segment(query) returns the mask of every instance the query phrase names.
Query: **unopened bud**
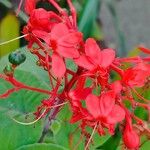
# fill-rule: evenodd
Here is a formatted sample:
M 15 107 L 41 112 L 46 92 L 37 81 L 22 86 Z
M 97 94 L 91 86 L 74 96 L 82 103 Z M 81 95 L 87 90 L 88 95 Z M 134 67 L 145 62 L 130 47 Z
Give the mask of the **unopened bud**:
M 11 65 L 8 65 L 6 66 L 5 67 L 3 70 L 3 71 L 5 74 L 5 75 L 9 76 L 13 76 L 14 72 L 14 70 Z
M 123 135 L 123 139 L 124 143 L 125 144 L 127 148 L 131 149 L 135 149 L 139 147 L 140 143 L 140 138 L 136 132 L 135 132 L 133 128 L 128 126 L 128 124 L 127 124 L 124 131 Z
M 39 59 L 37 62 L 36 60 L 36 65 L 38 66 L 42 66 L 41 62 L 40 61 Z
M 25 53 L 24 55 L 21 51 L 16 51 L 11 53 L 10 53 L 8 57 L 10 63 L 17 66 L 18 65 L 19 65 L 25 61 L 26 59 Z

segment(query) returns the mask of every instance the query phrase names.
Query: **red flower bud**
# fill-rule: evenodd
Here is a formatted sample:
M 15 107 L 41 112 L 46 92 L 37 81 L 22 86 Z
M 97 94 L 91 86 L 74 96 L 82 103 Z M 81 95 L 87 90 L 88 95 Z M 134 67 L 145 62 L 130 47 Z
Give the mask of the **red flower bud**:
M 127 124 L 124 131 L 123 135 L 123 139 L 124 143 L 125 144 L 127 148 L 132 149 L 138 148 L 140 144 L 140 138 L 137 133 L 133 130 L 132 125 L 131 128 L 129 124 Z

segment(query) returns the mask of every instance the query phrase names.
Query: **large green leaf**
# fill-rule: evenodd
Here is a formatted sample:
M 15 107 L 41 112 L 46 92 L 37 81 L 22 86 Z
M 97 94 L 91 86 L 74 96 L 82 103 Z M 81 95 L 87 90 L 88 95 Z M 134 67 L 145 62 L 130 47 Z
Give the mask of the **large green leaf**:
M 12 120 L 12 117 L 20 116 L 22 117 L 17 118 L 19 121 L 26 122 L 25 115 L 31 112 L 35 112 L 36 111 L 36 107 L 39 105 L 41 100 L 46 97 L 45 95 L 34 92 L 22 90 L 22 91 L 15 93 L 14 93 L 6 99 L 0 101 L 0 123 L 1 121 L 0 128 L 0 143 L 6 143 L 4 144 L 0 144 L 0 149 L 11 150 L 13 150 L 19 146 L 32 143 L 37 142 L 40 137 L 42 129 L 42 125 L 41 122 L 36 123 L 34 127 L 34 125 L 28 126 L 24 126 L 17 123 Z M 17 71 L 17 75 L 18 75 L 20 80 L 24 81 L 29 84 L 29 83 L 36 87 L 36 86 L 41 87 L 43 86 L 35 77 L 27 72 L 19 71 Z M 2 93 L 10 87 L 10 85 L 4 81 L 0 80 L 0 93 Z M 26 120 L 31 122 L 31 119 Z
M 11 150 L 13 150 L 23 145 L 35 143 L 38 141 L 41 135 L 42 130 L 42 126 L 43 126 L 41 121 L 38 122 L 34 125 L 28 126 L 24 126 L 17 123 L 12 120 L 12 117 L 22 122 L 28 122 L 34 120 L 33 115 L 29 115 L 33 118 L 29 117 L 29 119 L 25 119 L 26 114 L 30 113 L 31 112 L 35 112 L 37 107 L 41 102 L 41 100 L 47 98 L 47 95 L 35 92 L 23 90 L 14 93 L 4 100 L 2 98 L 0 101 L 0 144 L 0 149 Z M 42 70 L 33 66 L 35 58 L 33 59 L 32 55 L 31 55 L 27 53 L 30 57 L 28 57 L 29 61 L 19 67 L 18 68 L 15 72 L 15 77 L 19 80 L 25 83 L 25 84 L 44 89 L 48 89 L 48 85 L 44 77 L 46 77 L 46 72 L 42 74 Z M 12 86 L 5 81 L 1 79 L 0 80 L 0 94 L 4 93 L 7 89 L 11 88 Z M 0 60 L 0 71 L 1 73 L 4 66 L 4 65 L 8 63 L 7 57 L 5 57 Z
M 43 143 L 39 144 L 34 144 L 23 146 L 17 149 L 18 150 L 67 150 L 67 149 L 61 146 L 54 144 L 48 144 Z

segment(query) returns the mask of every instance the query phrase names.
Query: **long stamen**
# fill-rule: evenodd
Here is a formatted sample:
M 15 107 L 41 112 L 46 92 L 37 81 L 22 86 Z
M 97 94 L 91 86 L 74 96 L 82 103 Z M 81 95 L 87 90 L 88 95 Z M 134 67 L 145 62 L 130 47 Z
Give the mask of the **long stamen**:
M 27 123 L 21 122 L 13 118 L 11 119 L 17 123 L 18 123 L 22 125 L 27 125 L 25 126 L 31 125 L 35 123 L 40 120 L 45 113 L 46 112 L 46 108 L 41 115 L 35 120 L 31 122 Z
M 21 124 L 22 125 L 27 125 L 25 126 L 31 125 L 35 123 L 40 120 L 45 113 L 47 109 L 48 108 L 46 108 L 40 116 L 35 120 L 31 122 L 27 123 L 21 122 L 13 118 L 11 119 L 17 123 Z M 54 108 L 67 104 L 69 102 L 65 102 L 54 106 L 48 107 L 49 108 Z
M 92 139 L 94 135 L 96 129 L 98 125 L 98 123 L 95 124 L 97 125 L 95 125 L 91 135 L 86 145 L 84 150 L 87 150 Z
M 4 45 L 17 40 L 23 38 L 27 36 L 29 34 L 25 34 L 25 35 L 20 36 L 16 38 L 12 39 L 8 41 L 6 41 L 2 43 L 0 43 L 0 46 Z

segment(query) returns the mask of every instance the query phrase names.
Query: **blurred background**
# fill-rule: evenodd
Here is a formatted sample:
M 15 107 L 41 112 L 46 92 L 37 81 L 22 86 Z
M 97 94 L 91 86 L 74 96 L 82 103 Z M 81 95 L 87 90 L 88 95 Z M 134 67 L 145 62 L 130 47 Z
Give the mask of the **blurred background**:
M 147 47 L 150 47 L 150 28 L 149 30 L 150 22 L 150 10 L 149 8 L 150 4 L 150 0 L 90 0 L 74 0 L 74 4 L 77 9 L 78 15 L 79 30 L 83 31 L 86 39 L 88 37 L 93 37 L 100 42 L 101 47 L 105 48 L 106 47 L 110 47 L 114 48 L 119 56 L 123 56 L 128 55 L 128 52 L 134 50 L 134 52 L 136 48 L 139 44 L 143 44 Z M 21 35 L 22 27 L 27 23 L 28 17 L 23 11 L 23 5 L 18 17 L 16 17 L 16 13 L 20 0 L 0 0 L 0 43 L 12 39 Z M 0 47 L 0 57 L 6 54 L 10 51 L 14 50 L 27 44 L 23 39 L 16 41 Z M 39 1 L 36 7 L 43 7 L 49 10 L 54 8 L 47 3 L 45 4 Z M 66 0 L 58 0 L 61 6 L 67 8 Z

